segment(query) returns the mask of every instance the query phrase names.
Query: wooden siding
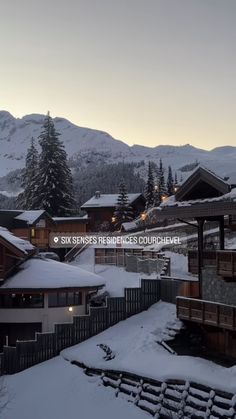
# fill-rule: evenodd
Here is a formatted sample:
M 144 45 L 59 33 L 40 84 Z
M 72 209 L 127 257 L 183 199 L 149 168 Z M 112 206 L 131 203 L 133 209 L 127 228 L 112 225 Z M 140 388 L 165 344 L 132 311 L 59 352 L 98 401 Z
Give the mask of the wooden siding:
M 193 274 L 197 274 L 198 272 L 198 251 L 196 250 L 192 250 L 188 251 L 188 271 Z M 210 266 L 216 266 L 216 251 L 214 250 L 204 250 L 203 253 L 203 267 Z
M 51 233 L 57 232 L 62 233 L 85 233 L 87 230 L 87 224 L 84 222 L 80 223 L 82 222 L 61 222 L 57 224 L 51 229 Z
M 236 251 L 217 251 L 216 259 L 217 273 L 220 277 L 221 276 L 227 280 L 229 280 L 236 281 Z

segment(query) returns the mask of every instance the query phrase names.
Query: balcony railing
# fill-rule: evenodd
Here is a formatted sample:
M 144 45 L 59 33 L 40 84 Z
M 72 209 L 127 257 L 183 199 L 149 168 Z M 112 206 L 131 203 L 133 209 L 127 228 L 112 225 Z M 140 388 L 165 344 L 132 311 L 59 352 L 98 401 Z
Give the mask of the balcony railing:
M 190 298 L 182 297 L 177 297 L 176 303 L 177 307 L 177 317 L 181 320 L 186 320 L 202 324 L 219 327 L 223 329 L 236 330 L 236 306 L 231 306 L 213 302 L 202 300 Z

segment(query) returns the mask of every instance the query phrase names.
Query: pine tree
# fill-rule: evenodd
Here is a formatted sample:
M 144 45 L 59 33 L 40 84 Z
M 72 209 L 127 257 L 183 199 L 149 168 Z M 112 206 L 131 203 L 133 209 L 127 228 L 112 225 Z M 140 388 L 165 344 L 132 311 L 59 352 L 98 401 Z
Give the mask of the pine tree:
M 67 159 L 67 155 L 63 144 L 58 138 L 60 134 L 56 132 L 53 121 L 48 112 L 45 118 L 42 131 L 39 137 L 39 141 L 42 150 L 39 160 L 39 168 L 37 178 L 37 185 L 34 196 L 34 207 L 45 209 L 51 216 L 66 216 L 71 214 L 75 208 L 75 202 L 73 194 L 73 184 L 71 172 L 68 166 Z
M 31 140 L 31 144 L 27 152 L 24 173 L 23 171 L 22 181 L 21 185 L 24 191 L 18 195 L 17 202 L 17 207 L 21 209 L 28 210 L 37 209 L 34 205 L 34 195 L 36 187 L 36 181 L 38 169 L 38 165 L 39 155 L 34 143 L 33 137 Z
M 175 172 L 175 182 L 174 180 L 175 185 L 176 187 L 178 183 L 177 172 Z
M 154 201 L 153 206 L 156 207 L 160 205 L 161 201 L 160 195 L 159 193 L 158 186 L 155 186 L 154 191 Z
M 170 196 L 174 194 L 174 184 L 173 179 L 171 166 L 168 166 L 168 174 L 166 188 L 167 186 L 167 195 Z
M 120 228 L 123 222 L 127 222 L 133 220 L 134 216 L 133 215 L 133 211 L 130 205 L 129 204 L 129 200 L 127 192 L 126 186 L 123 180 L 122 180 L 119 186 L 119 193 L 117 201 L 117 205 L 114 213 L 115 223 L 115 227 Z
M 145 190 L 146 208 L 146 210 L 154 206 L 154 181 L 153 172 L 151 164 L 151 162 L 149 162 L 148 169 L 148 176 L 146 185 Z
M 158 188 L 159 198 L 161 201 L 164 195 L 165 197 L 166 193 L 166 187 L 165 183 L 164 170 L 161 158 L 160 160 L 159 169 L 159 177 Z

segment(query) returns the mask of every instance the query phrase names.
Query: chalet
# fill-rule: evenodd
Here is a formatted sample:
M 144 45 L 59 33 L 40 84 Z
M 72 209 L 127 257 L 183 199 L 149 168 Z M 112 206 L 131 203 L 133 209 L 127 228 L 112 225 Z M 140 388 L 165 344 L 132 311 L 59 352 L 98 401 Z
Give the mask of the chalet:
M 108 229 L 112 229 L 112 225 L 114 222 L 113 218 L 115 209 L 117 205 L 118 194 L 101 194 L 98 190 L 92 198 L 91 198 L 81 206 L 82 210 L 86 211 L 89 219 L 89 223 L 88 227 L 89 231 L 96 231 L 103 228 L 106 224 Z M 145 200 L 144 196 L 140 193 L 129 193 L 128 196 L 130 206 L 133 210 L 134 218 L 136 218 L 144 211 L 145 205 Z
M 18 238 L 4 228 L 0 228 L 0 347 L 2 347 L 7 341 L 9 345 L 14 345 L 17 340 L 23 340 L 34 339 L 36 332 L 53 332 L 55 323 L 63 323 L 71 321 L 73 316 L 87 313 L 87 305 L 89 296 L 104 286 L 102 278 L 96 275 L 70 265 L 45 259 L 35 256 L 35 248 L 28 241 Z
M 236 224 L 236 190 L 235 185 L 231 185 L 213 173 L 204 168 L 200 167 L 181 185 L 176 195 L 171 197 L 161 204 L 158 213 L 159 219 L 176 219 L 189 222 L 193 220 L 197 221 L 196 229 L 198 233 L 198 247 L 196 251 L 189 252 L 189 270 L 197 272 L 199 277 L 199 298 L 189 298 L 177 297 L 177 317 L 189 324 L 197 324 L 205 337 L 207 346 L 212 350 L 236 358 L 236 251 L 229 249 L 225 249 L 225 228 L 231 228 L 234 232 Z M 219 227 L 219 244 L 215 244 L 215 249 L 207 250 L 204 247 L 203 233 L 205 221 L 217 223 Z M 235 248 L 236 246 L 236 234 L 235 236 Z
M 84 233 L 87 229 L 88 220 L 84 217 L 51 217 L 45 210 L 32 210 L 28 211 L 14 210 L 0 210 L 0 225 L 8 229 L 15 235 L 29 241 L 40 250 L 45 251 L 49 250 L 49 233 Z

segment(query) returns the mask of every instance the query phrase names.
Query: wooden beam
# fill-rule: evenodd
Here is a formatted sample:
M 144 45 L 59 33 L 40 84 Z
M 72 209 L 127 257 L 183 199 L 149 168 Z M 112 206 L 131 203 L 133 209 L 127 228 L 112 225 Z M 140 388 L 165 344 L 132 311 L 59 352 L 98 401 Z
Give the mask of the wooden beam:
M 203 232 L 204 222 L 205 222 L 204 218 L 197 218 L 198 226 L 198 271 L 199 287 L 199 291 L 200 299 L 202 296 L 202 275 L 203 257 Z
M 224 216 L 221 216 L 219 219 L 219 225 L 220 241 L 220 250 L 224 250 L 225 246 L 225 241 L 224 224 Z

